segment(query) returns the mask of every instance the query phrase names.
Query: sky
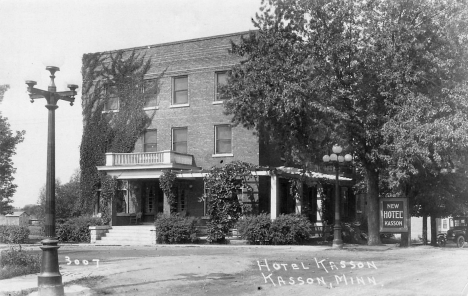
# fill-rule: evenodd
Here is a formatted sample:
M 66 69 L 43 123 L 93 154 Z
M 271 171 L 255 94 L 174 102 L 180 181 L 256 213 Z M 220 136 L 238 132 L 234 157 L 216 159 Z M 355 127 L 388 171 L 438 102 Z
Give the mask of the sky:
M 47 89 L 50 79 L 45 67 L 53 63 L 61 69 L 54 76 L 58 91 L 68 90 L 66 85 L 71 83 L 80 85 L 73 107 L 68 102 L 59 101 L 55 114 L 56 120 L 56 177 L 63 183 L 68 182 L 73 173 L 79 169 L 79 149 L 82 133 L 81 100 L 81 60 L 82 54 L 170 42 L 246 31 L 255 29 L 251 20 L 260 9 L 261 0 L 78 0 L 28 0 L 2 0 L 0 14 L 0 85 L 9 84 L 11 88 L 5 94 L 3 101 L 0 105 L 2 116 L 7 117 L 13 131 L 26 130 L 24 141 L 18 145 L 13 161 L 16 169 L 14 184 L 19 185 L 13 199 L 15 208 L 37 203 L 40 192 L 46 181 L 47 131 L 47 111 L 44 100 L 36 100 L 31 104 L 26 90 L 25 80 L 36 80 L 38 88 Z

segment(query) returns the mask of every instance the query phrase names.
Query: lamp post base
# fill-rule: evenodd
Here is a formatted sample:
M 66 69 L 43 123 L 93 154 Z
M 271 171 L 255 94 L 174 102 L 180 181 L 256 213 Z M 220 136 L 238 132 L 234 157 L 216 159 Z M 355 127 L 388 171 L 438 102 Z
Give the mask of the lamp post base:
M 38 277 L 38 295 L 43 296 L 64 296 L 64 289 L 62 281 L 62 277 L 59 271 L 58 252 L 59 246 L 57 246 L 58 240 L 54 238 L 46 238 L 40 243 L 44 244 L 40 247 L 43 250 L 42 255 L 42 259 L 41 272 Z
M 341 240 L 333 240 L 332 248 L 335 249 L 342 249 L 343 247 L 343 241 Z
M 59 284 L 61 285 L 51 286 L 40 286 L 38 290 L 38 295 L 43 296 L 61 296 L 65 295 L 64 292 L 64 288 L 63 284 Z

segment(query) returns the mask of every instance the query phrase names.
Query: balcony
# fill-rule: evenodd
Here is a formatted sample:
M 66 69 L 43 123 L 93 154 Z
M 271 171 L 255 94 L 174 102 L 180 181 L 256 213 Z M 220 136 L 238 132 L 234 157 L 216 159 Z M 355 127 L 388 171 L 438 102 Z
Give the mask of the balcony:
M 108 175 L 123 179 L 144 178 L 157 178 L 162 174 L 163 170 L 171 169 L 180 170 L 199 170 L 200 168 L 195 166 L 194 158 L 192 155 L 184 154 L 169 150 L 164 151 L 137 153 L 106 153 L 106 162 L 105 166 L 97 166 L 98 171 L 106 172 Z
M 178 153 L 170 150 L 155 152 L 133 153 L 106 153 L 106 166 L 122 166 L 145 165 L 174 164 L 189 165 L 189 166 L 193 165 L 193 156 L 191 155 Z

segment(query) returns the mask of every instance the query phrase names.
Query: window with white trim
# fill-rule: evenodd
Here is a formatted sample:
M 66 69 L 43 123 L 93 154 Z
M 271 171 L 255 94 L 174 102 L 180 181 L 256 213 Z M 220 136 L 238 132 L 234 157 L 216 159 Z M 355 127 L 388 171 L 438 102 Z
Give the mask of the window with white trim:
M 178 77 L 174 77 L 173 80 L 173 88 L 172 105 L 188 104 L 188 76 L 180 76 Z
M 172 149 L 173 151 L 186 154 L 187 152 L 187 131 L 188 131 L 187 127 L 184 127 L 180 128 L 173 128 L 172 131 Z
M 144 138 L 143 136 L 144 142 L 144 152 L 156 152 L 157 150 L 157 130 L 155 129 L 149 129 L 144 132 Z
M 232 129 L 230 125 L 216 125 L 215 128 L 215 154 L 232 154 Z
M 223 86 L 227 85 L 228 72 L 227 71 L 223 71 L 221 72 L 216 72 L 215 75 L 215 101 L 222 101 L 226 99 L 228 98 L 225 95 L 223 96 L 220 91 Z

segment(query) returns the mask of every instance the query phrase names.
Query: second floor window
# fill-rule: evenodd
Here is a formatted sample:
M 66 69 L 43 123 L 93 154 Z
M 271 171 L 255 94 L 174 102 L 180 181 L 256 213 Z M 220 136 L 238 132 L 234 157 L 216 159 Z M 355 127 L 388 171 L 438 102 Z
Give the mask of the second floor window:
M 157 150 L 157 130 L 146 130 L 144 134 L 144 152 L 156 152 Z
M 226 96 L 221 94 L 221 91 L 220 91 L 223 86 L 227 85 L 227 80 L 228 74 L 227 76 L 227 71 L 223 71 L 225 72 L 216 72 L 215 75 L 216 80 L 215 85 L 216 89 L 215 94 L 216 95 L 215 100 L 217 101 L 221 101 L 227 99 L 227 97 Z
M 177 152 L 186 154 L 187 152 L 187 129 L 186 127 L 184 128 L 173 128 L 172 133 L 172 150 Z
M 232 152 L 232 133 L 231 126 L 229 125 L 217 125 L 219 126 L 215 126 L 215 154 L 231 154 Z
M 179 77 L 174 77 L 173 80 L 173 100 L 172 104 L 174 105 L 183 104 L 188 104 L 188 76 L 181 76 Z

